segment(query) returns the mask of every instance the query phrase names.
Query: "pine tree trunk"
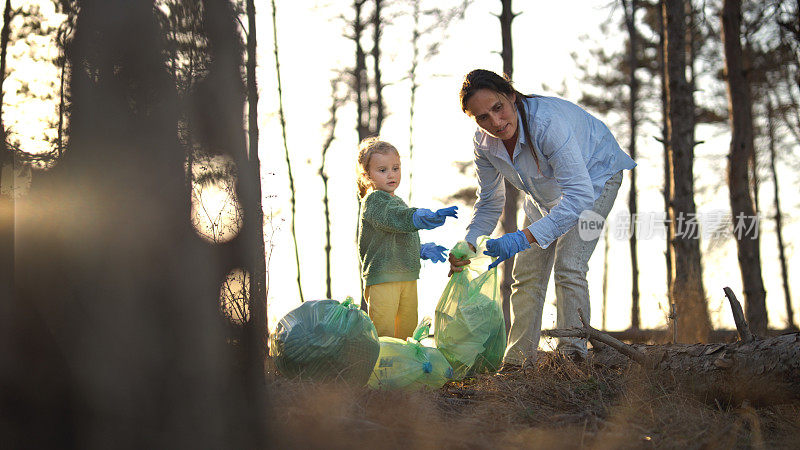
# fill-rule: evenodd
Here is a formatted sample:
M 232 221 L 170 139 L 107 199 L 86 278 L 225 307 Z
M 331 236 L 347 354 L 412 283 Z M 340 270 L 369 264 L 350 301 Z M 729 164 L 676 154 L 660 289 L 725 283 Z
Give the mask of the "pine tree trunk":
M 637 51 L 638 47 L 638 33 L 635 25 L 637 6 L 637 0 L 622 0 L 623 7 L 625 14 L 625 22 L 628 33 L 629 51 L 628 59 L 629 71 L 629 96 L 628 115 L 630 130 L 629 155 L 635 160 L 637 156 L 636 148 L 637 130 L 638 123 L 636 114 L 639 88 L 639 83 L 636 74 L 638 63 Z M 631 218 L 630 225 L 630 249 L 632 286 L 631 329 L 640 329 L 640 317 L 639 302 L 640 298 L 639 285 L 639 269 L 638 264 L 636 220 L 638 211 L 637 207 L 636 168 L 630 170 L 629 213 Z
M 500 15 L 502 47 L 501 54 L 503 65 L 503 71 L 508 77 L 513 79 L 513 51 L 511 25 L 515 15 L 512 11 L 512 0 L 501 0 L 502 10 Z M 504 180 L 505 188 L 505 203 L 500 222 L 504 233 L 512 233 L 518 230 L 517 216 L 519 207 L 519 190 L 515 187 L 508 180 Z M 514 262 L 513 258 L 501 264 L 501 284 L 500 289 L 503 299 L 503 312 L 507 331 L 510 329 L 510 303 L 511 285 L 513 280 L 512 271 Z M 519 129 L 520 136 L 524 133 Z
M 675 221 L 675 234 L 672 240 L 674 268 L 674 274 L 671 284 L 671 302 L 676 305 L 678 339 L 683 342 L 706 342 L 711 328 L 702 281 L 702 270 L 699 243 L 699 228 L 690 226 L 696 218 L 693 187 L 694 131 L 694 109 L 693 94 L 686 79 L 685 44 L 686 40 L 685 13 L 686 2 L 679 0 L 666 0 L 664 4 L 664 15 L 666 34 L 665 58 L 667 71 L 667 109 L 671 186 L 670 199 L 672 215 Z
M 723 0 L 722 25 L 729 99 L 729 110 L 732 134 L 730 147 L 728 180 L 731 209 L 735 227 L 734 234 L 737 244 L 738 259 L 744 291 L 746 317 L 754 333 L 762 335 L 766 332 L 768 322 L 765 300 L 765 292 L 762 279 L 759 246 L 759 228 L 752 194 L 751 173 L 748 166 L 752 159 L 754 148 L 752 109 L 749 86 L 744 69 L 740 35 L 741 5 L 739 0 Z
M 663 145 L 664 188 L 662 193 L 664 198 L 665 218 L 665 249 L 666 271 L 666 282 L 667 298 L 672 300 L 671 287 L 674 269 L 672 241 L 674 237 L 674 219 L 671 206 L 670 195 L 672 188 L 672 181 L 670 173 L 669 144 L 667 83 L 666 50 L 666 33 L 664 20 L 658 20 L 660 41 L 658 55 L 661 72 L 661 90 L 662 134 L 661 140 Z M 664 0 L 659 1 L 659 11 L 664 11 Z
M 375 96 L 375 100 L 374 104 L 375 110 L 374 114 L 375 120 L 374 134 L 379 134 L 384 120 L 385 110 L 383 99 L 383 90 L 384 86 L 382 82 L 382 76 L 380 66 L 381 59 L 380 44 L 382 29 L 382 18 L 381 14 L 382 6 L 382 0 L 375 0 L 375 10 L 372 18 L 373 28 L 373 47 L 371 52 L 373 60 L 373 68 Z

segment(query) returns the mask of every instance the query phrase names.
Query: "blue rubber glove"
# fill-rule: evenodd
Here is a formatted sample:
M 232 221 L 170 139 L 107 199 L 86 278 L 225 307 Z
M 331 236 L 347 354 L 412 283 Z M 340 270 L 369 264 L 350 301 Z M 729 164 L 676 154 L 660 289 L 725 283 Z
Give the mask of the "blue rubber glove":
M 436 228 L 444 224 L 447 217 L 452 217 L 457 218 L 457 206 L 450 206 L 452 207 L 443 208 L 436 211 L 435 212 L 428 209 L 422 208 L 417 209 L 412 216 L 412 220 L 415 227 L 419 229 L 425 229 L 427 230 Z
M 522 229 L 515 232 L 506 234 L 499 238 L 486 241 L 486 250 L 484 254 L 497 258 L 494 262 L 490 264 L 487 270 L 495 267 L 502 262 L 512 257 L 519 252 L 530 248 L 530 244 Z
M 438 245 L 432 242 L 421 244 L 420 255 L 421 259 L 427 259 L 432 261 L 435 263 L 439 262 L 443 262 L 446 260 L 446 256 L 443 254 L 448 250 L 443 246 Z

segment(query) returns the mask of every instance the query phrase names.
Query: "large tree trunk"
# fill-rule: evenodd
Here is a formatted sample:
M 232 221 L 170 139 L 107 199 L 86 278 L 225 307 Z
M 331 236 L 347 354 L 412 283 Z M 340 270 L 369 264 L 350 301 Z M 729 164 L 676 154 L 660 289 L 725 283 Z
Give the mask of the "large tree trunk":
M 511 27 L 513 19 L 517 16 L 512 11 L 512 0 L 501 0 L 502 8 L 500 16 L 502 47 L 501 54 L 503 65 L 503 71 L 508 77 L 513 79 L 513 51 Z M 518 230 L 517 216 L 519 207 L 519 190 L 505 179 L 505 203 L 500 222 L 504 233 L 512 233 Z M 501 263 L 501 283 L 500 290 L 503 298 L 502 307 L 507 331 L 510 329 L 510 303 L 511 285 L 513 280 L 512 273 L 514 258 Z M 520 137 L 524 131 L 519 130 Z
M 729 99 L 729 110 L 732 136 L 729 157 L 728 182 L 732 215 L 735 225 L 734 234 L 737 244 L 737 251 L 744 292 L 746 316 L 755 333 L 764 334 L 768 324 L 765 300 L 765 292 L 762 279 L 759 245 L 759 228 L 752 193 L 751 172 L 747 166 L 751 163 L 754 150 L 752 107 L 749 86 L 744 68 L 740 36 L 741 5 L 739 0 L 724 0 L 722 11 L 722 25 Z
M 637 155 L 636 150 L 637 129 L 638 123 L 636 114 L 639 88 L 639 84 L 636 74 L 638 63 L 638 32 L 635 25 L 637 6 L 637 0 L 622 0 L 625 17 L 625 22 L 628 33 L 629 52 L 628 56 L 629 74 L 629 94 L 628 115 L 630 131 L 629 154 L 635 161 Z M 631 316 L 631 328 L 636 329 L 640 328 L 639 293 L 639 272 L 638 263 L 636 221 L 637 211 L 636 167 L 630 170 L 629 213 L 631 218 L 630 225 L 630 236 L 629 240 L 630 248 L 632 286 L 631 295 L 632 299 Z
M 685 50 L 686 40 L 685 13 L 686 3 L 682 0 L 665 0 L 663 12 L 666 34 L 665 58 L 667 77 L 667 107 L 671 186 L 670 201 L 676 228 L 672 243 L 674 274 L 671 284 L 671 302 L 676 305 L 678 340 L 685 342 L 706 342 L 711 328 L 702 281 L 702 271 L 698 228 L 690 225 L 696 219 L 693 186 L 694 132 L 694 108 L 693 95 L 685 75 L 686 67 Z

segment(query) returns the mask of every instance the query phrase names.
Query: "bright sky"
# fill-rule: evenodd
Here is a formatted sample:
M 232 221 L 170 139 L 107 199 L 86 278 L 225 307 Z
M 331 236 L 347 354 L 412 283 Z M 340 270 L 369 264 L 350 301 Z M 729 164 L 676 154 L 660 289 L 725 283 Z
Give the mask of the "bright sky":
M 476 184 L 471 169 L 463 176 L 453 163 L 471 160 L 474 125 L 460 110 L 456 96 L 463 75 L 477 67 L 501 72 L 500 46 L 499 1 L 475 1 L 464 20 L 453 23 L 441 43 L 439 55 L 422 63 L 417 74 L 421 85 L 417 93 L 414 158 L 408 159 L 409 82 L 405 78 L 411 58 L 411 18 L 400 14 L 384 29 L 382 71 L 387 86 L 384 93 L 389 114 L 382 129 L 382 137 L 401 151 L 404 177 L 397 194 L 407 200 L 409 189 L 408 174 L 413 171 L 413 200 L 409 205 L 434 209 L 445 206 L 444 199 L 458 189 Z M 354 51 L 339 15 L 351 16 L 351 2 L 278 1 L 278 37 L 290 155 L 297 191 L 297 230 L 303 291 L 306 299 L 325 298 L 325 226 L 322 198 L 322 181 L 318 174 L 330 99 L 330 81 L 337 72 L 353 65 Z M 515 11 L 523 13 L 513 21 L 516 89 L 554 96 L 554 90 L 566 86 L 566 99 L 576 102 L 580 98 L 579 72 L 569 53 L 588 54 L 581 35 L 589 35 L 589 45 L 620 45 L 621 36 L 602 36 L 599 26 L 610 14 L 605 1 L 576 0 L 568 2 L 516 2 Z M 271 328 L 287 312 L 299 304 L 290 222 L 288 178 L 279 122 L 273 52 L 271 6 L 268 2 L 257 2 L 259 26 L 260 145 L 266 213 L 274 216 L 265 228 L 278 228 L 271 241 L 275 246 L 270 262 L 269 320 Z M 332 218 L 332 295 L 336 299 L 360 295 L 356 240 L 355 160 L 357 141 L 354 106 L 348 104 L 339 111 L 339 125 L 327 160 Z M 23 58 L 29 48 L 20 44 L 9 49 L 9 56 L 19 59 L 6 83 L 6 120 L 20 135 L 24 148 L 45 148 L 41 123 L 55 117 L 47 102 L 27 100 L 17 94 L 24 86 L 44 96 L 57 76 L 43 76 L 44 65 Z M 716 211 L 729 211 L 724 176 L 729 137 L 718 130 L 699 129 L 695 169 L 698 210 L 709 217 Z M 608 329 L 625 329 L 630 323 L 630 260 L 628 243 L 616 233 L 626 212 L 629 180 L 627 174 L 610 219 Z M 663 326 L 667 312 L 663 237 L 640 238 L 639 250 L 642 327 Z M 728 285 L 741 297 L 741 283 L 733 241 L 704 254 L 705 283 L 713 323 L 732 328 L 733 324 L 721 288 Z M 662 150 L 653 129 L 644 129 L 639 141 L 638 180 L 640 212 L 651 215 L 663 211 L 662 186 Z M 772 221 L 762 227 L 762 257 L 771 327 L 784 326 L 785 310 Z M 447 280 L 447 265 L 425 262 L 419 280 L 420 316 L 431 315 Z M 460 204 L 459 218 L 436 230 L 420 232 L 422 242 L 433 241 L 450 248 L 464 236 L 472 211 Z M 594 326 L 601 325 L 603 244 L 601 240 L 590 263 L 589 279 Z M 791 216 L 797 209 L 796 199 L 781 198 L 790 220 L 783 234 L 789 242 L 791 279 L 800 277 L 800 264 L 790 246 L 799 228 Z M 545 307 L 544 328 L 553 327 L 556 319 L 552 286 Z M 784 193 L 794 191 L 798 176 L 785 168 L 781 171 Z M 762 187 L 761 206 L 771 215 L 771 184 L 766 180 Z M 625 147 L 627 129 L 612 128 Z M 50 1 L 40 2 L 54 24 L 60 19 L 48 11 Z M 442 8 L 458 0 L 428 2 Z M 600 117 L 609 124 L 616 119 Z

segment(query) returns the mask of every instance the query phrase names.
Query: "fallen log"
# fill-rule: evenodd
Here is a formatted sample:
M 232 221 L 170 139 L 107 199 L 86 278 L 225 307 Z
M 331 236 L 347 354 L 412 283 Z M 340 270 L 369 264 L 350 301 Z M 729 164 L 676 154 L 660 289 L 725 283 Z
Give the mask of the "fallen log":
M 646 370 L 666 375 L 708 400 L 737 404 L 747 399 L 752 405 L 772 405 L 800 400 L 800 333 L 794 332 L 767 338 L 753 337 L 742 315 L 736 322 L 738 331 L 743 340 L 731 343 L 646 345 L 642 344 L 625 344 L 590 326 L 584 321 L 584 327 L 565 330 L 551 330 L 543 334 L 554 337 L 581 337 L 601 342 L 600 349 L 595 348 L 590 356 L 590 363 L 610 367 L 627 367 L 633 360 Z M 742 308 L 731 291 L 725 289 L 733 310 Z M 607 346 L 617 351 L 608 351 Z

